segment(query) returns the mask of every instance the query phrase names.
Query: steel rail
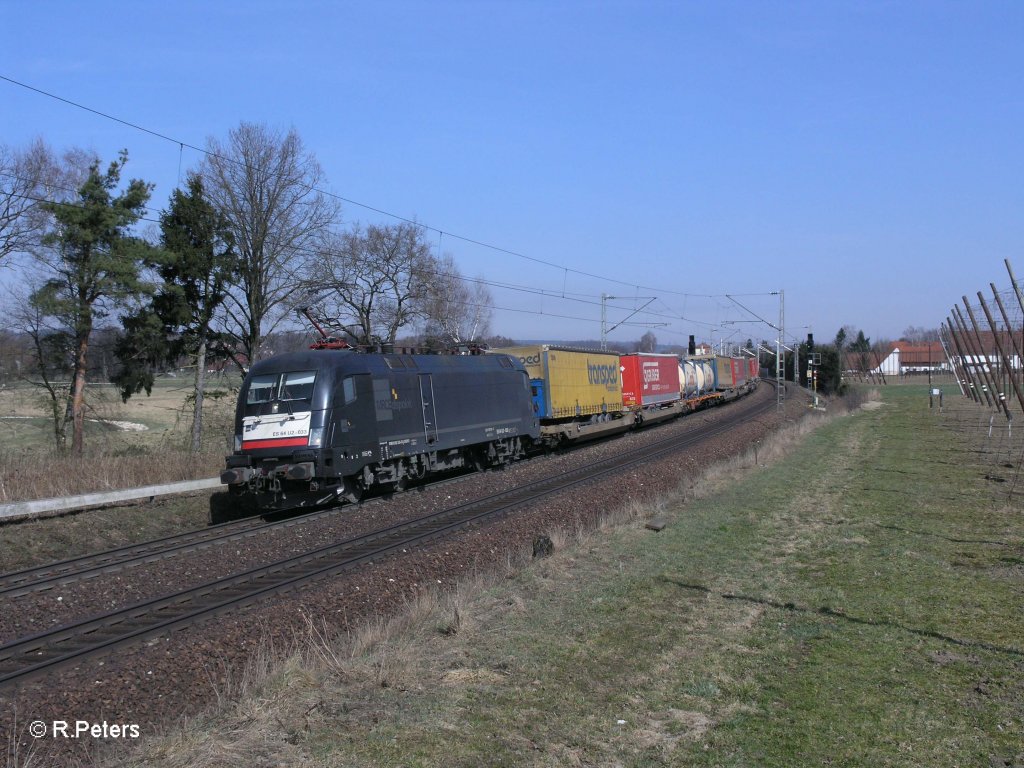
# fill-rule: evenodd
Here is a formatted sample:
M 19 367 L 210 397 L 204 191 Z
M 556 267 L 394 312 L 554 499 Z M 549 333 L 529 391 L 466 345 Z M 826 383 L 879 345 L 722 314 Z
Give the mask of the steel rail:
M 263 534 L 270 531 L 306 523 L 334 514 L 351 506 L 346 504 L 317 509 L 271 521 L 258 516 L 228 522 L 97 552 L 0 574 L 0 598 L 12 598 L 58 587 L 137 566 L 200 550 L 212 546 Z M 435 479 L 419 487 L 435 487 L 460 480 L 466 475 Z M 391 494 L 364 499 L 358 506 L 377 504 L 387 499 Z
M 192 530 L 138 543 L 0 574 L 0 597 L 15 597 L 118 571 L 131 566 L 157 561 L 187 551 L 194 551 L 219 543 L 254 535 L 262 529 L 299 522 L 299 518 L 268 523 L 258 518 L 248 518 L 215 526 Z
M 744 410 L 703 431 L 666 439 L 580 468 L 357 537 L 166 596 L 147 600 L 119 610 L 0 645 L 0 687 L 19 682 L 90 656 L 102 654 L 245 605 L 380 558 L 400 549 L 420 546 L 488 518 L 499 516 L 580 484 L 674 452 L 726 432 L 743 419 L 770 411 L 770 400 Z
M 0 574 L 0 598 L 13 598 L 51 589 L 195 551 L 307 522 L 337 513 L 341 507 L 334 505 L 325 509 L 312 510 L 303 514 L 270 521 L 260 517 L 253 517 L 180 533 L 97 552 Z M 465 475 L 460 474 L 432 480 L 419 487 L 436 487 L 461 480 Z M 364 500 L 361 504 L 380 503 L 382 496 Z M 586 447 L 588 442 L 571 448 L 578 449 Z

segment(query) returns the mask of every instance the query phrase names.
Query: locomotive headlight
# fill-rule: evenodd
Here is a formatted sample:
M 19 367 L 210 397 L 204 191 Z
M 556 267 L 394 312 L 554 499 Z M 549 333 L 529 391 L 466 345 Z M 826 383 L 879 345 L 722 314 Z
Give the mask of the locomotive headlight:
M 322 447 L 323 428 L 314 428 L 309 430 L 308 446 L 313 447 Z

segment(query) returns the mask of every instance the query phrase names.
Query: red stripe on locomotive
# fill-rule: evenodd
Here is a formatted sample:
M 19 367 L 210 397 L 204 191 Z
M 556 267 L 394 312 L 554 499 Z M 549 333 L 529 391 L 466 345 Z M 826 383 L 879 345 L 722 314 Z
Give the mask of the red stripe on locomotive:
M 306 446 L 308 443 L 308 436 L 302 436 L 304 437 L 272 439 L 247 441 L 243 441 L 242 446 L 242 450 L 253 449 Z

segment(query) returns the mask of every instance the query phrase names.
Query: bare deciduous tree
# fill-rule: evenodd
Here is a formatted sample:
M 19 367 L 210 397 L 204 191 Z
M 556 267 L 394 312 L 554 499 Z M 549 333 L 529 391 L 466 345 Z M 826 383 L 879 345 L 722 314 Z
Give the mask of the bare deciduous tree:
M 309 267 L 306 285 L 310 295 L 318 298 L 318 309 L 325 315 L 356 344 L 393 343 L 400 330 L 422 319 L 430 292 L 430 278 L 438 270 L 422 227 L 407 222 L 395 225 L 356 227 L 333 238 L 329 245 L 321 250 Z
M 301 266 L 320 243 L 338 217 L 341 206 L 318 190 L 324 181 L 323 170 L 313 155 L 305 150 L 302 140 L 294 129 L 284 134 L 261 124 L 242 122 L 223 143 L 211 137 L 206 144 L 209 153 L 200 168 L 207 196 L 229 224 L 241 262 L 236 288 L 225 303 L 226 329 L 250 363 L 260 358 L 262 338 L 281 321 L 283 305 L 301 288 Z
M 458 345 L 480 340 L 490 334 L 490 321 L 493 313 L 491 294 L 483 280 L 465 280 L 461 275 L 451 256 L 446 254 L 437 264 L 435 273 L 429 283 L 430 290 L 425 308 L 426 321 L 423 334 L 428 338 L 437 339 L 445 344 Z
M 641 338 L 636 344 L 635 352 L 643 353 L 652 353 L 656 351 L 657 343 L 656 335 L 652 331 L 648 331 L 643 334 Z
M 26 345 L 24 366 L 19 359 L 16 374 L 21 380 L 35 386 L 43 393 L 42 400 L 51 418 L 55 447 L 59 452 L 66 447 L 66 436 L 69 414 L 67 407 L 70 387 L 66 383 L 73 372 L 73 336 L 65 327 L 48 315 L 30 298 L 42 288 L 41 284 L 31 283 L 27 286 L 10 289 L 6 316 L 11 328 L 21 335 Z
M 939 337 L 938 328 L 926 328 L 922 326 L 915 326 L 911 325 L 904 330 L 901 339 L 914 343 L 922 343 L 930 341 L 938 341 Z
M 41 139 L 37 139 L 22 151 L 0 145 L 0 263 L 12 255 L 29 252 L 38 246 L 49 222 L 49 214 L 43 205 L 44 201 L 67 197 L 71 189 L 63 190 L 62 186 L 75 187 L 82 177 L 80 173 L 62 173 L 54 155 Z M 75 163 L 65 164 L 74 167 Z

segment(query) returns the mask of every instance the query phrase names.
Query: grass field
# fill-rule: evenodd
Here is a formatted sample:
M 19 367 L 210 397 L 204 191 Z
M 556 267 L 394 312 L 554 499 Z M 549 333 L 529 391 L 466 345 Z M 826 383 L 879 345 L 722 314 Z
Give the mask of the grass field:
M 149 397 L 142 392 L 123 404 L 115 386 L 91 384 L 87 392 L 88 407 L 84 455 L 80 458 L 58 455 L 54 449 L 53 426 L 44 392 L 27 384 L 0 389 L 0 503 L 144 485 L 153 483 L 213 476 L 221 467 L 224 453 L 230 452 L 235 395 L 239 381 L 235 378 L 210 382 L 204 409 L 204 452 L 199 458 L 188 455 L 191 421 L 191 380 L 187 378 L 159 379 Z
M 1024 765 L 1024 521 L 1019 504 L 1008 504 L 1006 488 L 985 479 L 990 470 L 961 433 L 964 418 L 928 410 L 925 387 L 885 387 L 880 404 L 820 426 L 769 468 L 752 469 L 747 456 L 655 509 L 672 520 L 664 532 L 651 533 L 638 520 L 579 537 L 561 534 L 557 554 L 522 570 L 464 585 L 458 594 L 423 601 L 390 626 L 372 626 L 360 637 L 330 640 L 312 624 L 305 649 L 254 687 L 240 703 L 132 755 L 125 763 L 153 765 L 282 763 L 327 766 L 627 765 L 632 766 L 997 766 Z
M 154 446 L 184 436 L 191 427 L 191 404 L 187 400 L 193 390 L 190 376 L 157 379 L 151 394 L 139 393 L 123 404 L 116 386 L 92 383 L 87 390 L 88 419 L 86 435 L 87 446 L 95 449 L 105 442 L 126 450 L 143 446 Z M 49 451 L 53 447 L 52 419 L 49 415 L 48 395 L 42 389 L 25 384 L 0 389 L 0 429 L 5 437 L 16 436 L 20 449 Z M 230 435 L 230 417 L 233 413 L 234 397 L 239 382 L 236 377 L 229 377 L 221 381 L 211 381 L 207 386 L 213 397 L 207 401 L 205 414 L 210 421 L 207 427 L 221 431 L 226 426 Z

